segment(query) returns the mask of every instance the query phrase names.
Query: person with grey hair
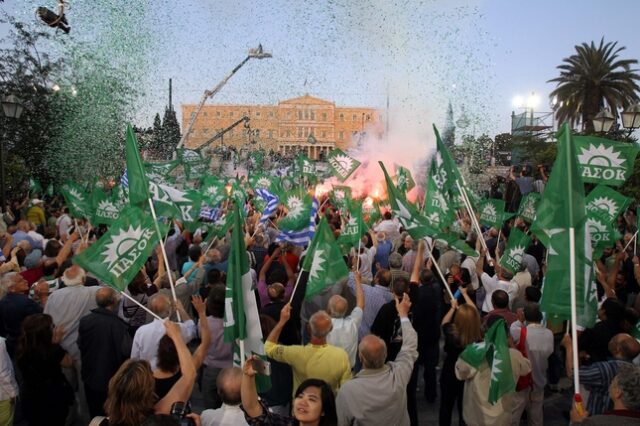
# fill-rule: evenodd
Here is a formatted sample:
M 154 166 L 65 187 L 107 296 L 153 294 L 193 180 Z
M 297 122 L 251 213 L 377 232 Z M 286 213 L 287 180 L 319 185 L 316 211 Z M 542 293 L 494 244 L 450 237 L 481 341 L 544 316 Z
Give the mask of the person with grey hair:
M 483 247 L 480 251 L 480 255 L 476 264 L 476 273 L 479 278 L 481 283 L 485 290 L 485 298 L 482 307 L 482 312 L 486 314 L 494 310 L 494 307 L 491 298 L 494 291 L 498 289 L 504 290 L 509 295 L 509 306 L 510 308 L 518 292 L 518 286 L 513 280 L 513 274 L 496 264 L 495 266 L 496 274 L 493 276 L 488 275 L 484 270 L 484 264 L 487 251 Z
M 157 365 L 157 353 L 160 340 L 166 333 L 166 329 L 163 321 L 156 318 L 153 321 L 140 327 L 136 332 L 133 341 L 131 353 L 131 358 L 145 360 L 150 363 L 152 369 L 156 369 Z M 167 295 L 160 293 L 155 293 L 149 300 L 149 309 L 159 317 L 165 319 L 170 317 L 175 309 L 171 299 Z M 192 339 L 196 337 L 196 327 L 194 322 L 189 316 L 179 301 L 175 307 L 182 321 L 179 325 L 184 343 L 188 344 Z
M 6 345 L 9 355 L 14 355 L 20 333 L 23 320 L 30 315 L 42 312 L 42 308 L 25 294 L 29 287 L 28 282 L 18 273 L 11 272 L 3 274 L 0 281 L 0 285 L 3 291 L 6 295 L 0 300 L 0 335 L 5 336 L 6 340 Z
M 339 295 L 332 296 L 329 300 L 327 310 L 332 319 L 332 330 L 327 336 L 327 342 L 333 345 L 344 349 L 349 356 L 350 363 L 352 368 L 355 366 L 358 340 L 358 331 L 363 318 L 363 312 L 365 305 L 365 298 L 360 273 L 356 271 L 355 275 L 356 291 L 356 305 L 350 314 L 346 316 L 348 307 L 348 303 L 346 299 Z
M 640 424 L 640 368 L 632 365 L 626 365 L 621 367 L 608 388 L 608 394 L 614 407 L 610 410 L 598 415 L 588 416 L 590 413 L 581 413 L 573 406 L 571 412 L 571 424 L 578 424 L 592 426 L 618 426 L 635 425 Z
M 335 393 L 345 382 L 351 378 L 351 366 L 348 355 L 345 350 L 327 343 L 327 335 L 332 331 L 332 318 L 324 311 L 318 311 L 310 317 L 308 325 L 310 336 L 310 343 L 304 346 L 296 345 L 282 345 L 277 343 L 281 333 L 291 314 L 291 304 L 286 304 L 281 311 L 280 318 L 276 325 L 266 339 L 265 346 L 266 355 L 274 360 L 288 364 L 292 367 L 293 375 L 293 389 L 297 389 L 305 379 L 314 378 L 325 380 Z
M 81 375 L 90 415 L 92 418 L 99 415 L 105 415 L 103 405 L 107 398 L 109 380 L 118 370 L 120 366 L 129 356 L 131 350 L 132 340 L 128 332 L 128 325 L 119 318 L 116 311 L 119 303 L 118 293 L 110 287 L 100 287 L 95 294 L 95 300 L 97 307 L 80 320 L 78 331 L 78 339 L 77 343 L 81 354 Z
M 336 406 L 339 425 L 409 425 L 410 421 L 407 409 L 407 398 L 406 389 L 411 377 L 415 362 L 418 356 L 417 345 L 417 334 L 410 322 L 408 316 L 411 303 L 406 293 L 400 301 L 396 301 L 396 308 L 401 321 L 403 340 L 401 349 L 394 361 L 385 363 L 387 356 L 387 348 L 385 342 L 377 336 L 371 335 L 365 336 L 359 344 L 359 358 L 362 364 L 363 368 L 353 379 L 343 385 L 337 395 Z
M 202 426 L 235 425 L 241 426 L 248 425 L 245 419 L 244 413 L 240 407 L 241 402 L 241 394 L 242 370 L 238 367 L 228 367 L 221 370 L 217 378 L 217 387 L 218 393 L 222 401 L 222 406 L 217 409 L 208 409 L 201 412 L 201 420 Z

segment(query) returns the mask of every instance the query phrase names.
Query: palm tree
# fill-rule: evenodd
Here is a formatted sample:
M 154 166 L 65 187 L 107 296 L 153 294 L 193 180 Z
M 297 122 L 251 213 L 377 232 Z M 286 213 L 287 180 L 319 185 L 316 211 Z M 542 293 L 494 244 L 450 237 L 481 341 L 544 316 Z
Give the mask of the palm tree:
M 637 69 L 632 69 L 631 65 L 636 65 L 639 61 L 630 59 L 619 59 L 619 54 L 626 47 L 617 47 L 617 42 L 604 43 L 602 38 L 599 45 L 585 43 L 575 46 L 576 54 L 564 59 L 562 64 L 557 67 L 561 71 L 560 76 L 548 81 L 557 83 L 557 87 L 551 92 L 550 97 L 556 100 L 555 107 L 556 117 L 559 122 L 568 122 L 572 125 L 581 123 L 583 130 L 593 130 L 592 118 L 603 108 L 609 108 L 613 115 L 617 117 L 620 109 L 626 108 L 639 101 L 640 88 L 637 83 L 640 79 Z

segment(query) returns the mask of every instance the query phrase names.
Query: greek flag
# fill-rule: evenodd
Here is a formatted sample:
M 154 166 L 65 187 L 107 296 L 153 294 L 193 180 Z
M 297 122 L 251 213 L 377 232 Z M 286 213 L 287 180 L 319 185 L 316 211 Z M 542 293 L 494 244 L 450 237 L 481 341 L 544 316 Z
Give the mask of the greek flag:
M 203 206 L 200 211 L 199 216 L 200 218 L 212 221 L 214 221 L 218 220 L 221 212 L 221 210 L 219 207 L 215 207 Z
M 265 207 L 259 222 L 261 225 L 267 222 L 270 216 L 276 212 L 279 202 L 279 197 L 265 189 L 259 188 L 255 190 L 256 194 L 260 197 L 267 203 Z
M 276 237 L 276 242 L 288 242 L 294 245 L 303 247 L 308 245 L 313 238 L 315 231 L 315 219 L 319 206 L 318 200 L 314 197 L 312 202 L 312 206 L 310 214 L 309 226 L 299 231 L 286 231 L 280 230 L 280 233 Z
M 121 177 L 120 181 L 122 188 L 128 188 L 128 177 L 127 170 L 125 169 L 123 174 Z

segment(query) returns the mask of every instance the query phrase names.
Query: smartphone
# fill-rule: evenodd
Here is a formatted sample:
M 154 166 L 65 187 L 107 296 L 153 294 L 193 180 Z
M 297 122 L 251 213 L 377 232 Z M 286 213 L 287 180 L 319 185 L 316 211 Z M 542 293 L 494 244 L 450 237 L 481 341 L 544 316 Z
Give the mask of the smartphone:
M 270 362 L 264 360 L 258 357 L 254 357 L 253 360 L 253 367 L 257 374 L 263 375 L 270 376 L 271 373 Z

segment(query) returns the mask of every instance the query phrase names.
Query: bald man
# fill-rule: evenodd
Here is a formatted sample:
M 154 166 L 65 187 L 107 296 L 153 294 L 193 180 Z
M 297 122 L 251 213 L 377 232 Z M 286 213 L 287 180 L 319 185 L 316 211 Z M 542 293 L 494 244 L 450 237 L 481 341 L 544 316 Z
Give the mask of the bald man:
M 346 299 L 339 295 L 332 296 L 329 300 L 327 310 L 332 319 L 332 330 L 327 336 L 327 342 L 333 345 L 344 349 L 348 353 L 351 369 L 355 366 L 357 352 L 358 338 L 358 331 L 363 318 L 363 312 L 365 304 L 365 300 L 360 273 L 355 271 L 356 295 L 356 306 L 352 311 L 350 315 L 346 316 L 348 307 L 348 303 Z
M 579 366 L 580 383 L 590 390 L 589 397 L 587 403 L 587 410 L 590 415 L 596 415 L 604 413 L 612 408 L 612 403 L 608 394 L 609 387 L 615 376 L 620 368 L 627 365 L 632 365 L 632 361 L 640 352 L 640 343 L 630 335 L 625 333 L 616 334 L 609 342 L 608 348 L 613 358 L 605 361 L 601 361 Z M 564 336 L 562 343 L 566 350 L 566 362 L 567 376 L 573 377 L 573 355 L 571 336 L 568 334 Z
M 385 342 L 377 336 L 368 335 L 363 338 L 359 346 L 359 356 L 363 369 L 351 380 L 343 385 L 337 395 L 336 406 L 339 425 L 409 425 L 410 421 L 407 409 L 407 397 L 406 388 L 412 374 L 414 364 L 418 356 L 417 347 L 417 334 L 410 322 L 408 316 L 411 303 L 406 293 L 401 301 L 395 304 L 400 318 L 403 338 L 403 343 L 400 351 L 394 361 L 386 363 L 387 351 Z
M 216 384 L 218 392 L 222 402 L 222 406 L 217 409 L 210 409 L 204 410 L 201 414 L 201 420 L 202 426 L 236 425 L 241 426 L 248 425 L 245 419 L 244 413 L 240 407 L 241 399 L 241 390 L 242 370 L 237 367 L 229 367 L 221 370 L 217 378 Z
M 107 396 L 108 384 L 110 379 L 129 356 L 132 342 L 129 334 L 127 325 L 117 316 L 117 310 L 119 298 L 115 290 L 109 287 L 100 287 L 95 294 L 95 300 L 97 307 L 80 320 L 77 343 L 81 354 L 82 364 L 81 375 L 89 409 L 90 417 L 105 415 L 103 406 Z
M 293 388 L 294 392 L 303 381 L 310 378 L 322 379 L 330 385 L 335 395 L 342 384 L 351 378 L 351 366 L 348 355 L 344 349 L 328 344 L 326 338 L 332 328 L 332 318 L 324 311 L 318 311 L 310 317 L 308 327 L 311 338 L 310 343 L 304 346 L 294 345 L 286 346 L 277 343 L 280 335 L 291 314 L 291 304 L 286 304 L 281 311 L 280 319 L 267 338 L 265 349 L 267 356 L 273 359 L 291 365 L 293 373 Z

